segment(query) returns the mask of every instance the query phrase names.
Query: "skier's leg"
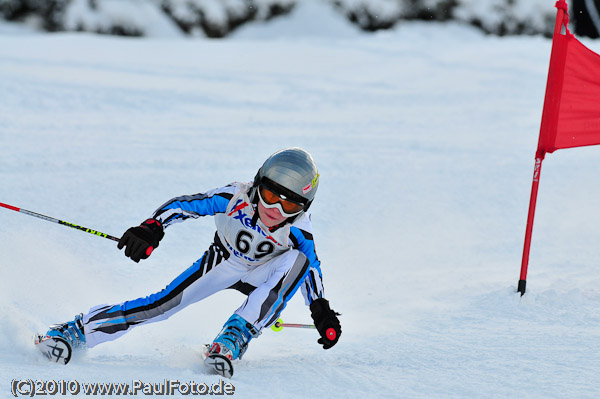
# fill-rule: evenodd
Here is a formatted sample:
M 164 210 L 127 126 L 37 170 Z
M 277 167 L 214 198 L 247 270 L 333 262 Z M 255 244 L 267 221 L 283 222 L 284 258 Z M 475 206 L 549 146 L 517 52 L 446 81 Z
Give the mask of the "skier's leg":
M 244 281 L 257 286 L 248 296 L 246 300 L 235 313 L 249 322 L 259 331 L 275 322 L 289 301 L 303 282 L 309 270 L 309 261 L 303 253 L 297 250 L 291 250 L 272 260 L 273 264 L 270 267 L 268 279 L 261 284 L 256 284 L 260 274 L 252 272 L 243 278 Z
M 248 271 L 237 264 L 227 261 L 217 246 L 212 245 L 201 258 L 169 284 L 166 288 L 157 293 L 141 298 L 114 305 L 101 305 L 94 307 L 83 317 L 84 331 L 88 347 L 92 347 L 100 343 L 116 339 L 135 326 L 148 323 L 164 320 L 188 305 L 201 300 L 217 292 L 230 286 Z
M 250 272 L 239 282 L 230 287 L 240 290 L 241 285 L 247 289 L 249 293 L 248 297 L 244 303 L 224 325 L 222 330 L 215 339 L 209 351 L 209 355 L 220 355 L 232 360 L 241 358 L 247 348 L 249 341 L 259 335 L 262 328 L 275 322 L 291 297 L 294 295 L 307 273 L 309 262 L 304 254 L 296 250 L 291 250 Z M 252 290 L 253 286 L 257 287 Z

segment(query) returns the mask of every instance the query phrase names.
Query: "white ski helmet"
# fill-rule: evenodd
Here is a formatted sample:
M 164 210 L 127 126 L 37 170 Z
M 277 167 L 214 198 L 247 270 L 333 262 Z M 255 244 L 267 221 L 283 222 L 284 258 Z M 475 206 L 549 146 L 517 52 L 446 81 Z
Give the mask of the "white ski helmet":
M 307 211 L 315 197 L 319 182 L 319 174 L 314 161 L 309 153 L 300 148 L 293 147 L 281 150 L 273 154 L 267 159 L 259 170 L 254 179 L 253 185 L 250 195 L 251 200 L 254 204 L 258 204 L 258 188 L 262 185 L 292 201 L 303 205 L 302 212 L 287 219 L 290 223 L 299 218 Z

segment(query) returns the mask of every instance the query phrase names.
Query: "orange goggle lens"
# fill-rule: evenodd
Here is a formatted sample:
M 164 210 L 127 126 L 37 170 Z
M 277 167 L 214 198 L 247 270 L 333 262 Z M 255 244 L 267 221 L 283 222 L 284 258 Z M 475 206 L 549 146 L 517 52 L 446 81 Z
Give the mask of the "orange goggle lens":
M 280 202 L 282 208 L 286 213 L 291 214 L 298 213 L 303 209 L 303 205 L 283 198 L 279 195 L 264 186 L 260 186 L 260 194 L 262 198 L 267 204 L 272 205 Z

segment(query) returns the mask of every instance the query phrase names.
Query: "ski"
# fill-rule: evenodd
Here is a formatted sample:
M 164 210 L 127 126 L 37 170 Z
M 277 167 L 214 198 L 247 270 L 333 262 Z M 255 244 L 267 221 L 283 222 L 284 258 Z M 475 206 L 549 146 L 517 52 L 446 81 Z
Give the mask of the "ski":
M 49 361 L 66 365 L 70 361 L 72 352 L 70 344 L 64 338 L 37 335 L 35 341 L 35 346 Z
M 226 378 L 232 378 L 234 370 L 231 360 L 224 356 L 219 354 L 211 353 L 210 350 L 211 346 L 209 344 L 205 344 L 203 347 L 202 355 L 204 359 L 204 364 L 210 369 L 214 371 L 220 375 Z

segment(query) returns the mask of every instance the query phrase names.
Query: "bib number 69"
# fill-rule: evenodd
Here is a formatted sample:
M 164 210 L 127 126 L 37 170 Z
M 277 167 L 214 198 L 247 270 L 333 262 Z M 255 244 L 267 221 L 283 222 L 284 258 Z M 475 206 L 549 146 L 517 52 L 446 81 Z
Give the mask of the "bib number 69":
M 245 255 L 249 253 L 252 247 L 252 242 L 254 239 L 253 235 L 247 231 L 243 230 L 240 230 L 236 238 L 236 244 L 237 250 L 241 253 Z M 274 251 L 274 245 L 269 241 L 264 241 L 257 245 L 253 258 L 260 259 L 270 254 Z

